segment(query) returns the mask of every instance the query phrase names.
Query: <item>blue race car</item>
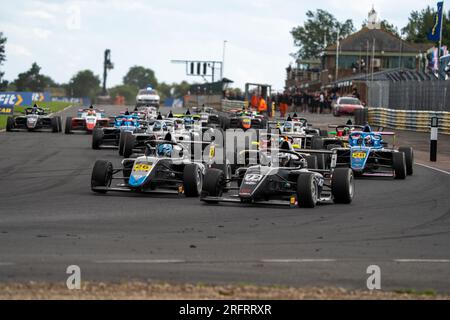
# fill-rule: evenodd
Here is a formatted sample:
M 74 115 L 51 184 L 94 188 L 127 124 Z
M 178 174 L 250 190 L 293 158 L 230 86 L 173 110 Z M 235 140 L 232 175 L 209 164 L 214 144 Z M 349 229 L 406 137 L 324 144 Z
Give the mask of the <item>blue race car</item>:
M 396 179 L 405 179 L 407 175 L 413 175 L 414 153 L 412 147 L 401 147 L 397 150 L 393 148 L 389 148 L 387 142 L 383 140 L 383 135 L 394 135 L 394 133 L 374 132 L 367 125 L 363 132 L 352 132 L 349 136 L 348 144 L 350 146 L 346 148 L 335 148 L 337 151 L 337 167 L 350 167 L 357 177 L 358 176 L 392 177 Z
M 122 132 L 139 132 L 143 130 L 144 124 L 138 115 L 122 115 L 114 117 L 114 123 L 112 127 L 100 128 L 96 128 L 93 133 L 92 144 L 92 148 L 97 150 L 103 148 L 120 148 L 120 143 Z

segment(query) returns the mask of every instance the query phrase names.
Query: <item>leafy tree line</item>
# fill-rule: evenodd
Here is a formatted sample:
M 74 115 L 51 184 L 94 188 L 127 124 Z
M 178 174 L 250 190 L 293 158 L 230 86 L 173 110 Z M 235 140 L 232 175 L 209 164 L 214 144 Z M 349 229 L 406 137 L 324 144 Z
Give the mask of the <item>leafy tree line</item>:
M 355 28 L 351 19 L 342 22 L 337 20 L 333 15 L 325 10 L 319 9 L 315 11 L 307 11 L 306 15 L 307 19 L 303 25 L 295 27 L 291 30 L 295 46 L 298 48 L 296 52 L 292 54 L 293 57 L 302 59 L 319 58 L 326 46 L 335 43 L 338 36 L 344 38 L 355 32 Z M 429 30 L 433 27 L 435 20 L 436 9 L 429 6 L 420 11 L 411 11 L 407 25 L 399 30 L 398 27 L 390 23 L 386 20 L 381 21 L 381 28 L 407 41 L 415 43 L 428 43 L 427 36 Z M 450 12 L 444 13 L 443 34 L 443 44 L 450 46 Z M 363 26 L 368 22 L 364 21 Z

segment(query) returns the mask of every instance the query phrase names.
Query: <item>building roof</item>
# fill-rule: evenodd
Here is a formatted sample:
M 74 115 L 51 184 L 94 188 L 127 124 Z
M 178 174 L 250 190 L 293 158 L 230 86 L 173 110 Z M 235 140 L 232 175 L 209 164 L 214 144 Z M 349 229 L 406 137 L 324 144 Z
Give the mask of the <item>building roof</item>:
M 364 27 L 359 31 L 347 37 L 340 42 L 340 51 L 355 52 L 366 51 L 368 48 L 371 52 L 373 49 L 373 41 L 375 38 L 375 52 L 393 52 L 397 53 L 400 52 L 414 54 L 426 51 L 425 47 L 431 48 L 434 45 L 422 44 L 417 45 L 405 41 L 390 32 L 383 29 L 371 29 Z M 336 43 L 324 49 L 330 54 L 334 54 L 336 50 Z

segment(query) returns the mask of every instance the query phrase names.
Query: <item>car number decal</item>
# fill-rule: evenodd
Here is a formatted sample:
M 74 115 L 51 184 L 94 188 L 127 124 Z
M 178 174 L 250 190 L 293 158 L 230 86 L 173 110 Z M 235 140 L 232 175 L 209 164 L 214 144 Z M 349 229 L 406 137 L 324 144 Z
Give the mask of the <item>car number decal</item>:
M 365 159 L 366 157 L 366 153 L 364 152 L 355 152 L 352 154 L 352 158 L 357 159 Z
M 151 165 L 143 164 L 135 164 L 133 170 L 133 171 L 138 172 L 146 172 L 150 171 L 152 167 Z

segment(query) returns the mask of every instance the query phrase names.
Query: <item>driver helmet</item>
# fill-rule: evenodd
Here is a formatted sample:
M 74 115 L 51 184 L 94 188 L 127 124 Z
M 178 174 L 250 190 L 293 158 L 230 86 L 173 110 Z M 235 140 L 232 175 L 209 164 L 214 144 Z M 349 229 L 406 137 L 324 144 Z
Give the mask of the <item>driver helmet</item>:
M 194 120 L 190 117 L 188 117 L 184 119 L 184 124 L 185 128 L 191 128 L 193 126 L 194 122 Z
M 291 122 L 286 122 L 284 126 L 284 130 L 288 132 L 291 132 L 293 128 L 293 126 Z
M 158 156 L 169 157 L 171 156 L 173 150 L 173 146 L 170 144 L 160 144 L 157 148 L 157 154 Z

